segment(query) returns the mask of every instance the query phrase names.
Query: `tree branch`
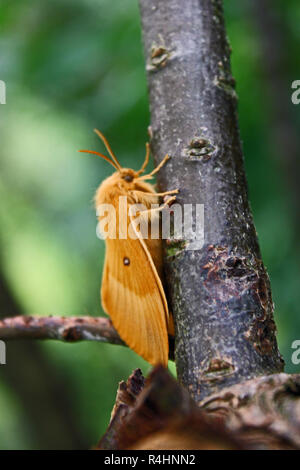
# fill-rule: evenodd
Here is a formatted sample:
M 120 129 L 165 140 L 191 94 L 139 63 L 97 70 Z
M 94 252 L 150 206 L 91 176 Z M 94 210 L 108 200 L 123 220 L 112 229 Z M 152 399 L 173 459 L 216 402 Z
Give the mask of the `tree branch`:
M 204 204 L 205 242 L 201 249 L 191 250 L 188 236 L 182 242 L 168 241 L 165 260 L 170 306 L 174 315 L 176 335 L 175 356 L 179 381 L 188 389 L 197 402 L 212 393 L 225 387 L 255 376 L 282 371 L 283 363 L 277 347 L 273 317 L 273 305 L 268 277 L 262 261 L 252 216 L 249 205 L 236 110 L 236 95 L 230 65 L 230 51 L 225 32 L 222 0 L 187 0 L 182 6 L 182 0 L 140 0 L 140 4 L 151 113 L 151 145 L 157 164 L 167 152 L 172 158 L 158 175 L 158 182 L 162 190 L 181 189 L 176 201 L 181 204 Z
M 105 342 L 120 345 L 125 345 L 112 325 L 110 319 L 102 317 L 91 317 L 87 316 L 81 317 L 50 317 L 16 316 L 17 317 L 7 318 L 0 321 L 0 340 L 28 339 L 52 339 L 70 342 L 75 342 L 83 340 Z
M 66 342 L 91 341 L 95 341 L 118 345 L 127 346 L 122 340 L 113 326 L 110 318 L 85 316 L 83 317 L 70 317 L 48 316 L 50 317 L 21 315 L 14 317 L 6 318 L 0 321 L 0 340 L 15 340 L 19 339 L 42 340 L 52 339 Z M 169 336 L 169 359 L 174 361 L 174 338 Z

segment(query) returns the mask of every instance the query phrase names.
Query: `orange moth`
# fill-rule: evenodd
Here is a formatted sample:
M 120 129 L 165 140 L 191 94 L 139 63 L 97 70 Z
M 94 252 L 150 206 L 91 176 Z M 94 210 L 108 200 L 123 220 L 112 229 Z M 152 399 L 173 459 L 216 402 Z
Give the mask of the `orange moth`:
M 174 335 L 173 323 L 168 307 L 163 285 L 163 276 L 162 241 L 160 235 L 156 239 L 143 237 L 135 222 L 138 215 L 149 225 L 151 218 L 159 217 L 159 212 L 176 199 L 177 190 L 157 193 L 152 185 L 145 181 L 152 179 L 169 158 L 167 154 L 161 163 L 150 173 L 142 176 L 149 161 L 150 147 L 146 143 L 146 157 L 141 169 L 137 171 L 129 168 L 122 168 L 105 137 L 98 129 L 94 130 L 104 144 L 111 158 L 98 152 L 86 150 L 79 151 L 98 155 L 110 163 L 117 170 L 113 174 L 102 182 L 96 191 L 95 200 L 96 209 L 109 204 L 113 206 L 115 210 L 116 227 L 113 238 L 109 236 L 105 238 L 106 250 L 101 291 L 101 297 L 103 309 L 110 317 L 114 326 L 127 345 L 152 365 L 161 364 L 167 366 L 169 349 L 168 340 L 168 333 Z M 140 203 L 147 209 L 136 213 L 134 218 L 129 208 Z M 160 196 L 170 196 L 164 205 L 158 206 Z M 125 199 L 127 204 L 125 210 L 121 211 L 119 201 Z M 128 237 L 129 230 L 133 230 L 135 237 Z M 104 215 L 99 215 L 99 223 Z M 153 210 L 152 204 L 157 205 Z

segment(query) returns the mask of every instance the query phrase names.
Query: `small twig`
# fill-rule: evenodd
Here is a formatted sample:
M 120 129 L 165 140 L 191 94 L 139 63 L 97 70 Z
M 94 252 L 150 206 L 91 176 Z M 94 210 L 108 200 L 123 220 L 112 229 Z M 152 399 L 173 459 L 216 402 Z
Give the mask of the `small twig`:
M 32 316 L 18 316 L 7 318 L 0 321 L 0 340 L 30 339 L 52 339 L 69 342 L 75 342 L 83 340 L 105 342 L 120 345 L 125 345 L 111 323 L 110 319 L 102 317 L 91 317 L 87 316 L 81 317 L 60 317 L 52 316 L 48 317 Z

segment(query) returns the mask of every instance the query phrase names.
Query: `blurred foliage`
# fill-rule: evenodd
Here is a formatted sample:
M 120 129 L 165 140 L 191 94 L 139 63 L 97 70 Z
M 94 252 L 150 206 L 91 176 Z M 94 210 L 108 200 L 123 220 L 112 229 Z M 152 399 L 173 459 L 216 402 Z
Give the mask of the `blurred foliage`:
M 16 297 L 28 314 L 57 315 L 101 315 L 99 289 L 103 262 L 104 244 L 95 237 L 96 221 L 92 200 L 95 190 L 101 181 L 111 173 L 111 167 L 99 159 L 76 152 L 79 148 L 101 149 L 101 143 L 91 130 L 96 126 L 105 133 L 122 164 L 138 168 L 143 160 L 149 115 L 137 0 L 25 0 L 18 2 L 2 0 L 0 10 L 0 79 L 7 83 L 7 105 L 1 106 L 0 215 L 0 253 L 4 271 Z M 264 260 L 271 278 L 280 348 L 285 357 L 287 371 L 298 371 L 291 363 L 291 342 L 300 338 L 299 250 L 295 242 L 293 214 L 290 209 L 288 187 L 265 137 L 268 131 L 269 107 L 264 95 L 266 87 L 261 70 L 260 45 L 249 16 L 239 2 L 225 1 L 228 34 L 233 49 L 232 62 L 239 98 L 239 113 L 251 202 Z M 41 346 L 61 374 L 66 371 L 72 385 L 71 395 L 79 428 L 91 444 L 95 443 L 106 428 L 115 397 L 118 381 L 127 378 L 133 368 L 141 367 L 146 374 L 150 366 L 128 349 L 108 345 L 84 343 L 68 345 L 50 341 Z M 17 390 L 10 390 L 0 375 L 0 448 L 35 448 L 34 438 L 27 431 Z M 280 10 L 289 32 L 290 83 L 299 77 L 300 4 L 295 0 L 290 0 L 288 8 L 284 2 L 273 2 Z

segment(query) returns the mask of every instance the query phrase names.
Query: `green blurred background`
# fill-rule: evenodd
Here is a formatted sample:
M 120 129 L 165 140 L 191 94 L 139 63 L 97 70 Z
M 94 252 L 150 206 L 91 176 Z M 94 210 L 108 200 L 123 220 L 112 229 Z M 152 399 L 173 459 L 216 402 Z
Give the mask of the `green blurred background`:
M 17 2 L 2 0 L 0 8 L 0 78 L 7 84 L 7 104 L 0 106 L 1 157 L 0 164 L 0 284 L 1 316 L 23 313 L 45 315 L 101 315 L 99 289 L 103 262 L 104 244 L 96 238 L 96 221 L 92 198 L 99 183 L 112 172 L 112 168 L 100 159 L 77 153 L 79 148 L 103 149 L 92 130 L 96 126 L 105 133 L 122 164 L 138 168 L 143 159 L 149 115 L 137 0 L 25 0 Z M 150 366 L 129 349 L 96 343 L 66 344 L 51 341 L 36 343 L 9 343 L 7 347 L 7 365 L 0 368 L 0 449 L 85 448 L 95 444 L 107 426 L 119 380 L 126 379 L 134 368 L 141 367 L 146 374 Z M 285 171 L 285 156 L 278 145 L 274 145 L 278 136 L 277 127 L 272 125 L 279 111 L 274 104 L 278 98 L 271 88 L 262 45 L 264 40 L 258 30 L 254 11 L 242 2 L 225 0 L 227 30 L 233 51 L 232 64 L 239 97 L 239 114 L 251 203 L 263 255 L 271 280 L 280 349 L 286 361 L 286 372 L 296 372 L 300 369 L 291 363 L 291 342 L 300 338 L 299 237 L 299 216 L 289 172 Z M 291 104 L 291 82 L 300 78 L 300 6 L 297 0 L 271 2 L 280 22 L 286 44 L 281 54 L 282 99 L 286 101 L 287 123 L 297 140 L 300 127 L 300 108 Z

